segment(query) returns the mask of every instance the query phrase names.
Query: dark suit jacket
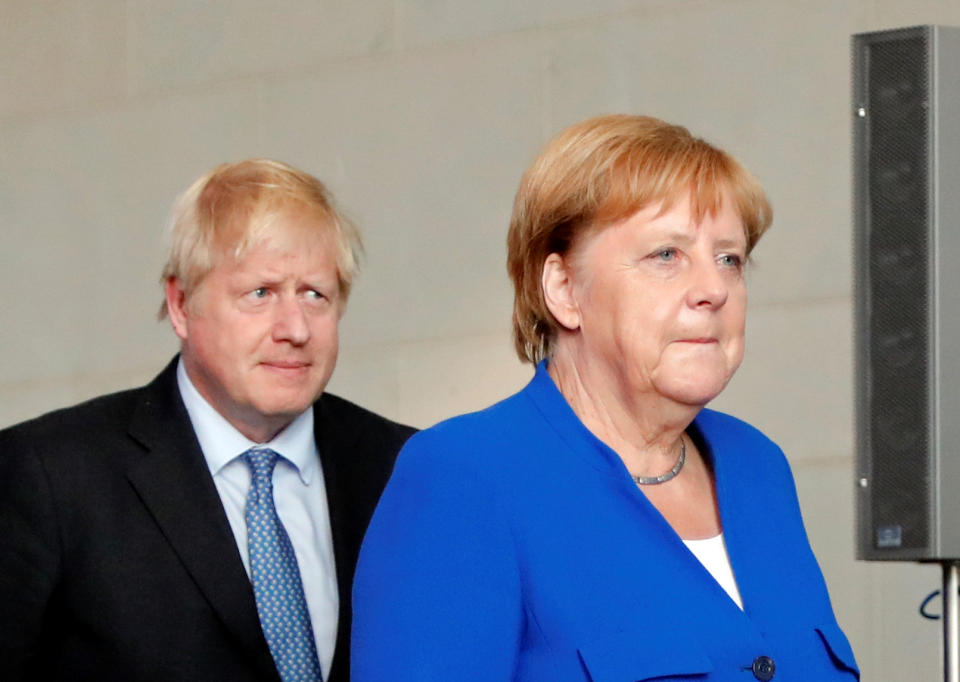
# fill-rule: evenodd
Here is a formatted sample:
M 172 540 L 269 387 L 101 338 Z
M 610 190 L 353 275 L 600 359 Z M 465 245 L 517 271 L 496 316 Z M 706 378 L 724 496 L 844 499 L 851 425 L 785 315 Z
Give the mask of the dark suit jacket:
M 101 397 L 0 431 L 0 678 L 7 680 L 183 680 L 212 681 L 279 680 L 260 627 L 251 585 L 243 568 L 236 543 L 177 388 L 176 359 L 146 387 Z M 352 579 L 362 537 L 398 451 L 414 429 L 387 420 L 335 396 L 324 394 L 314 406 L 316 435 L 329 502 L 340 599 L 338 638 L 329 682 L 348 680 Z

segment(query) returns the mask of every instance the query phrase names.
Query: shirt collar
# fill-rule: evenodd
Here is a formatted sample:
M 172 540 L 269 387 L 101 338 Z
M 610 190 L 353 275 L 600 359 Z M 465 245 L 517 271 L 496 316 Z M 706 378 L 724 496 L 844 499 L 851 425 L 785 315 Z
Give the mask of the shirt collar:
M 319 459 L 314 434 L 314 412 L 312 408 L 308 408 L 271 440 L 265 443 L 255 443 L 244 436 L 217 411 L 198 391 L 187 374 L 181 357 L 177 369 L 178 387 L 210 472 L 214 476 L 225 466 L 251 447 L 258 446 L 268 447 L 279 454 L 296 468 L 303 484 L 309 485 L 317 473 Z

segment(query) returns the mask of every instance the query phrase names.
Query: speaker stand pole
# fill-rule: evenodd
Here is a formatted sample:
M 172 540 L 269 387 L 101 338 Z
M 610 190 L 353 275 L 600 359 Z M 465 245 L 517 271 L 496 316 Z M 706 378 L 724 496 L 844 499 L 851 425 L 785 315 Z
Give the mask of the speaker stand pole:
M 956 562 L 946 561 L 942 563 L 942 604 L 944 667 L 944 682 L 960 682 L 960 603 L 960 563 Z

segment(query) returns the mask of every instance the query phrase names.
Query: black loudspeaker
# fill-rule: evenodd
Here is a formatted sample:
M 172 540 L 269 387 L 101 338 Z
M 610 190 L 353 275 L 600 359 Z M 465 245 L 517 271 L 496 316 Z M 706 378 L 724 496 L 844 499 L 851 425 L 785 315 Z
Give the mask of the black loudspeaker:
M 856 483 L 858 539 L 857 558 L 871 560 L 960 560 L 960 29 L 932 26 L 858 34 L 853 37 L 854 77 L 853 112 L 854 146 L 855 322 L 857 466 Z

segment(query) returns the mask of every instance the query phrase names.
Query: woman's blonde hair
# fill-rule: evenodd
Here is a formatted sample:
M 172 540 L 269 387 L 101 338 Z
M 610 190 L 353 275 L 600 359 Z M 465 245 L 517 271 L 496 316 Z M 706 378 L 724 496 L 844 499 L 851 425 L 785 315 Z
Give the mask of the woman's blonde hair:
M 515 289 L 513 328 L 515 347 L 521 360 L 535 363 L 550 356 L 559 325 L 545 305 L 541 284 L 542 265 L 552 252 L 564 256 L 586 235 L 624 219 L 650 204 L 661 202 L 666 211 L 677 201 L 689 198 L 694 219 L 717 213 L 725 191 L 732 197 L 744 226 L 748 254 L 772 222 L 772 209 L 759 183 L 729 154 L 694 136 L 686 129 L 651 117 L 632 115 L 605 115 L 583 121 L 564 130 L 547 145 L 523 176 L 514 203 L 507 243 L 508 251 L 507 268 Z
M 161 276 L 161 283 L 175 276 L 188 297 L 216 265 L 219 258 L 228 254 L 240 260 L 253 247 L 275 234 L 275 221 L 282 212 L 290 210 L 303 212 L 318 219 L 295 222 L 297 227 L 332 239 L 336 249 L 338 276 L 341 295 L 345 301 L 359 268 L 362 245 L 358 231 L 352 223 L 338 211 L 328 190 L 316 177 L 282 162 L 268 159 L 250 159 L 220 165 L 194 182 L 174 203 L 169 224 L 170 251 Z M 159 313 L 161 320 L 168 313 L 165 299 Z

